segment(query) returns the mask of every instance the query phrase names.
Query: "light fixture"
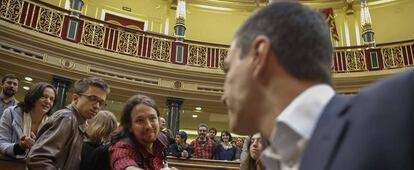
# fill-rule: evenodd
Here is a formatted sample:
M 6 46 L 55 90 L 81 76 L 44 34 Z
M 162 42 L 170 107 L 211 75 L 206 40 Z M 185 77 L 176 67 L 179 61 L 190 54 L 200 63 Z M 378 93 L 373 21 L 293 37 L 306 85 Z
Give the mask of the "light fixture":
M 194 110 L 201 111 L 202 109 L 202 107 L 198 106 L 194 108 L 196 109 Z
M 24 91 L 25 90 L 29 90 L 30 88 L 27 86 L 23 86 Z
M 32 81 L 34 80 L 30 77 L 27 76 L 23 78 L 27 81 Z
M 199 115 L 194 115 L 196 114 L 192 115 L 193 118 L 197 118 L 198 116 Z
M 186 5 L 185 0 L 178 0 L 177 5 L 176 18 L 181 18 L 185 19 L 186 17 Z

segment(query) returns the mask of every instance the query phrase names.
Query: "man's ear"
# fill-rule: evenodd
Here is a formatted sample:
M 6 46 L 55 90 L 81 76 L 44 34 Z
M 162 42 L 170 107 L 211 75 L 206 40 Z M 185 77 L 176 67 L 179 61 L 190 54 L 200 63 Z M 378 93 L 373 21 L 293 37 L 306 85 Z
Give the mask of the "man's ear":
M 72 97 L 73 102 L 71 103 L 76 104 L 77 104 L 78 101 L 80 97 L 78 94 L 74 93 L 73 92 Z
M 271 43 L 267 36 L 262 35 L 258 35 L 255 39 L 252 44 L 252 51 L 254 56 L 252 60 L 253 71 L 253 75 L 258 81 L 262 81 L 267 82 L 265 73 L 269 66 L 270 58 L 270 57 L 274 57 L 272 55 Z

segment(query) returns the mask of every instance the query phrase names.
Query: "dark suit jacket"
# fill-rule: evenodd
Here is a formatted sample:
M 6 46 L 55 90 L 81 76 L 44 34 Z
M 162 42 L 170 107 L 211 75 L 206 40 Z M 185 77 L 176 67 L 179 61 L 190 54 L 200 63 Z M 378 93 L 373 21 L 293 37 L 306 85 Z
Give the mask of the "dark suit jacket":
M 301 162 L 300 170 L 414 170 L 414 71 L 413 70 L 397 75 L 381 81 L 363 90 L 356 97 L 349 97 L 337 95 L 332 99 L 325 109 L 308 144 Z

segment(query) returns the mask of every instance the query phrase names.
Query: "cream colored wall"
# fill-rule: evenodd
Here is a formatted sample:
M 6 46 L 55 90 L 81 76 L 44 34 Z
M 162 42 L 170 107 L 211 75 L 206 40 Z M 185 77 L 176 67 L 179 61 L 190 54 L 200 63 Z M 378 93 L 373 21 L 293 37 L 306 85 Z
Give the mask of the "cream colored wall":
M 175 14 L 175 10 L 170 8 L 170 1 L 164 0 L 124 0 L 120 1 L 108 0 L 84 0 L 85 4 L 83 8 L 82 12 L 87 15 L 94 18 L 101 19 L 103 11 L 107 11 L 137 19 L 147 21 L 147 26 L 149 31 L 174 35 Z M 191 4 L 187 4 L 186 35 L 186 39 L 196 40 L 224 44 L 230 44 L 233 35 L 236 30 L 251 12 L 245 11 L 229 12 L 202 8 Z M 374 4 L 379 1 L 370 1 L 370 9 L 375 37 L 377 43 L 381 43 L 405 40 L 410 39 L 414 39 L 414 22 L 409 21 L 414 14 L 414 0 L 399 0 L 391 2 L 379 4 Z M 346 15 L 343 8 L 335 8 L 334 10 L 336 23 L 340 41 L 333 44 L 336 46 L 352 46 L 364 44 L 361 37 L 360 18 L 360 4 L 354 4 L 354 15 Z M 45 1 L 58 6 L 64 7 L 66 0 L 45 0 Z M 123 6 L 131 8 L 131 12 L 122 10 Z
M 226 44 L 230 44 L 234 33 L 237 29 L 247 17 L 251 12 L 225 12 L 214 10 L 201 9 L 200 7 L 189 6 L 187 15 L 186 24 L 187 28 L 186 34 L 186 38 L 189 39 Z
M 373 30 L 375 34 L 374 36 L 377 43 L 383 43 L 399 41 L 403 40 L 414 39 L 414 23 L 411 18 L 414 14 L 413 7 L 414 9 L 414 1 L 410 0 L 400 0 L 391 3 L 383 4 L 376 4 L 371 3 L 369 7 L 372 21 Z M 340 8 L 338 9 L 334 9 L 335 16 L 335 20 L 340 40 L 335 46 L 352 46 L 359 45 L 363 44 L 363 40 L 361 37 L 362 30 L 360 27 L 360 5 L 356 4 L 354 7 L 354 15 L 346 15 L 344 9 Z
M 375 33 L 375 38 L 377 43 L 381 43 L 397 41 L 405 40 L 410 39 L 414 39 L 414 24 L 413 20 L 414 14 L 414 0 L 399 0 L 394 3 L 387 5 L 381 5 L 370 8 L 371 16 L 373 24 L 373 29 Z

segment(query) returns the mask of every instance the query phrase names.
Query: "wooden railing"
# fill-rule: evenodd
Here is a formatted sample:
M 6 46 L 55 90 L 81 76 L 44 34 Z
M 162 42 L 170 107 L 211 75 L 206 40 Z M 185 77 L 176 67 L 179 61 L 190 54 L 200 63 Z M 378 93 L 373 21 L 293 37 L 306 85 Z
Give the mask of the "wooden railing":
M 79 18 L 74 16 L 70 15 L 70 11 L 41 1 L 19 0 L 1 0 L 0 13 L 0 18 L 5 21 L 58 38 L 80 44 L 85 46 L 139 58 L 174 64 L 186 65 L 211 69 L 222 69 L 223 61 L 227 55 L 229 46 L 220 44 L 188 40 L 181 42 L 177 42 L 175 37 L 161 34 L 133 29 L 110 23 L 86 16 L 82 15 Z M 336 73 L 353 72 L 361 72 L 408 67 L 413 66 L 414 60 L 414 40 L 408 40 L 406 41 L 383 44 L 378 44 L 376 48 L 369 49 L 365 46 L 345 47 L 337 47 L 333 56 L 332 72 Z
M 192 159 L 180 159 L 172 157 L 168 157 L 169 167 L 174 167 L 180 170 L 233 170 L 240 169 L 240 163 L 235 161 L 224 161 L 214 160 Z M 26 165 L 24 161 L 22 160 L 17 160 L 11 159 L 2 155 L 0 155 L 0 169 L 9 170 L 24 170 L 26 169 Z
M 240 169 L 240 163 L 236 161 L 226 161 L 216 160 L 196 159 L 181 159 L 172 157 L 168 157 L 169 167 L 174 167 L 180 170 L 231 170 Z
M 26 170 L 26 165 L 24 161 L 22 160 L 18 160 L 12 159 L 1 154 L 0 155 L 0 169 L 9 170 Z

